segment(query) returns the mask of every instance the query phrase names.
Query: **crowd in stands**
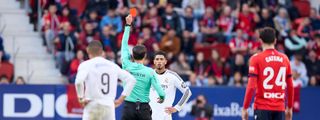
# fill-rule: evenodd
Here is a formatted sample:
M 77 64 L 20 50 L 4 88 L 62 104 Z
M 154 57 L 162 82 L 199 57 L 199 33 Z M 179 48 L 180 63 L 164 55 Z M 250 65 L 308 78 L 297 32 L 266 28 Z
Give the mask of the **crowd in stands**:
M 259 41 L 259 28 L 268 26 L 276 29 L 278 35 L 276 49 L 287 54 L 291 61 L 293 76 L 296 85 L 305 86 L 316 86 L 320 85 L 320 20 L 319 11 L 309 6 L 302 9 L 299 8 L 300 0 L 80 0 L 85 3 L 85 9 L 71 6 L 70 0 L 61 0 L 59 3 L 54 0 L 45 0 L 46 2 L 42 4 L 43 13 L 41 22 L 44 41 L 49 53 L 54 54 L 56 61 L 56 67 L 60 70 L 62 74 L 67 76 L 72 84 L 74 77 L 77 73 L 77 68 L 79 64 L 88 58 L 85 49 L 89 42 L 95 40 L 101 41 L 105 49 L 104 57 L 121 65 L 119 49 L 120 50 L 122 36 L 125 18 L 128 14 L 129 8 L 134 7 L 138 9 L 138 13 L 135 19 L 131 32 L 128 45 L 133 46 L 139 44 L 145 45 L 148 51 L 148 57 L 145 64 L 149 66 L 153 65 L 152 59 L 154 52 L 161 50 L 167 53 L 169 61 L 168 68 L 178 73 L 191 86 L 214 86 L 218 85 L 239 86 L 245 86 L 247 82 L 248 60 L 251 55 L 261 51 L 261 45 Z
M 10 56 L 5 50 L 4 44 L 4 40 L 1 34 L 0 35 L 0 84 L 5 83 L 11 83 L 13 81 L 14 77 L 14 65 L 8 60 L 10 60 Z

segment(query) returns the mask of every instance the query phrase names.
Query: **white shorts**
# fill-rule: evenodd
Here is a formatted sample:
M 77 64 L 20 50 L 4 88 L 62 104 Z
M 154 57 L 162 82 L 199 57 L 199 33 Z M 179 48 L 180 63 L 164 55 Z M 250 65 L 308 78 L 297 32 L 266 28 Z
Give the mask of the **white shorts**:
M 153 110 L 152 108 L 152 120 L 172 120 L 172 115 L 165 112 L 163 108 L 163 110 Z
M 115 108 L 110 106 L 102 105 L 95 102 L 91 102 L 87 104 L 84 109 L 83 113 L 82 120 L 115 120 Z

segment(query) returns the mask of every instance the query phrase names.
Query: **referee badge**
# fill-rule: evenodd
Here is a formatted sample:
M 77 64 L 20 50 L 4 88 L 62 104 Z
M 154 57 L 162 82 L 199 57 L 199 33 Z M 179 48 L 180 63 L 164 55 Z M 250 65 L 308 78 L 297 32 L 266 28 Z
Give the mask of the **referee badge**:
M 182 88 L 186 88 L 188 86 L 184 83 L 186 82 L 182 82 L 181 86 Z

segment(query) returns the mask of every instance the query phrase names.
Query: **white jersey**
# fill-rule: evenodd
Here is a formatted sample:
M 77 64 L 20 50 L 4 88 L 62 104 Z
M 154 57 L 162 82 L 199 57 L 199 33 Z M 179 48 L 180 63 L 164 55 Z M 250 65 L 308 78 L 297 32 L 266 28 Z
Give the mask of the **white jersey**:
M 78 96 L 87 100 L 93 101 L 96 103 L 103 105 L 114 107 L 114 101 L 116 96 L 118 79 L 119 79 L 127 83 L 129 83 L 129 87 L 128 84 L 127 84 L 122 93 L 122 95 L 126 95 L 125 96 L 129 95 L 132 90 L 136 80 L 134 78 L 131 74 L 126 71 L 121 69 L 119 66 L 112 62 L 101 57 L 95 57 L 80 64 L 78 70 L 78 72 L 76 78 L 76 85 L 79 84 L 84 83 L 84 88 L 83 93 L 78 93 Z M 77 91 L 83 88 L 76 87 Z
M 173 106 L 179 111 L 180 111 L 185 103 L 186 103 L 191 95 L 191 91 L 190 90 L 186 85 L 184 81 L 178 75 L 178 74 L 170 70 L 166 70 L 163 74 L 158 74 L 158 76 L 157 76 L 161 85 L 165 92 L 166 96 L 166 97 L 163 103 L 157 103 L 158 97 L 158 96 L 155 90 L 152 88 L 150 92 L 150 101 L 149 103 L 152 109 L 152 120 L 170 120 L 172 119 L 171 114 L 167 114 L 165 111 L 165 108 L 168 107 L 172 107 L 172 105 L 175 99 L 176 89 L 178 88 L 183 94 L 182 98 L 180 100 L 177 105 Z

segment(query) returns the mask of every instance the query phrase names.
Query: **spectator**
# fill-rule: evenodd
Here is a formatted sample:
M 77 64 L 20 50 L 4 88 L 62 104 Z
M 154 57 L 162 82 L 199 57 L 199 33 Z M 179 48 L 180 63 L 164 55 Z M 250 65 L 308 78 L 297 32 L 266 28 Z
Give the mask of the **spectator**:
M 311 46 L 310 49 L 315 51 L 317 55 L 317 59 L 320 59 L 320 34 L 316 34 L 314 35 L 314 39 L 315 43 L 314 41 L 310 46 Z
M 100 23 L 100 29 L 102 30 L 103 27 L 106 26 L 106 25 L 111 27 L 112 28 L 111 33 L 111 34 L 115 36 L 117 34 L 121 32 L 122 32 L 122 21 L 121 17 L 117 15 L 115 9 L 109 9 L 108 12 L 108 14 L 103 17 Z
M 292 71 L 294 71 L 297 73 L 293 74 L 294 78 L 296 78 L 296 80 L 301 81 L 302 87 L 306 87 L 307 86 L 309 82 L 308 82 L 309 80 L 307 74 L 307 70 L 305 65 L 302 61 L 302 54 L 300 53 L 296 53 L 291 61 L 291 67 Z
M 115 52 L 107 50 L 108 51 L 104 52 L 104 57 L 109 60 L 116 63 L 117 61 L 116 60 L 117 56 L 116 56 Z
M 182 8 L 182 1 L 184 0 L 166 0 L 169 5 L 170 3 L 173 7 L 178 8 Z
M 259 20 L 259 16 L 257 15 L 257 11 L 253 8 L 250 9 L 249 5 L 247 4 L 243 4 L 241 8 L 241 12 L 239 13 L 237 17 L 238 17 L 238 20 L 236 28 L 242 30 L 244 34 L 249 35 L 251 35 L 252 34 L 256 24 Z
M 242 87 L 243 85 L 243 80 L 244 82 L 242 75 L 244 74 L 240 74 L 242 73 L 238 71 L 233 74 L 233 77 L 230 78 L 228 85 L 229 86 Z
M 203 41 L 207 43 L 219 42 L 223 42 L 224 40 L 224 38 L 221 32 L 220 32 L 218 27 L 215 21 L 214 15 L 214 11 L 211 7 L 207 7 L 205 12 L 204 15 L 199 24 L 200 24 L 200 31 L 202 34 L 200 38 L 198 38 L 198 41 L 201 42 Z
M 259 36 L 259 29 L 256 29 L 254 34 L 250 37 L 250 41 L 248 41 L 249 56 L 250 55 L 254 55 L 254 54 L 259 52 L 262 48 L 261 49 L 261 44 Z
M 311 24 L 311 25 L 313 29 L 313 30 L 318 31 L 319 34 L 320 30 L 320 16 L 318 14 L 316 9 L 315 8 L 311 8 L 310 13 L 310 18 L 309 16 Z
M 191 76 L 189 80 L 190 81 L 187 81 L 185 82 L 187 86 L 200 87 L 204 85 L 205 84 L 198 79 L 197 80 L 195 75 L 193 76 Z
M 189 77 L 194 73 L 192 73 L 190 65 L 187 62 L 186 57 L 184 53 L 179 53 L 179 54 L 176 61 L 172 63 L 172 64 L 168 67 L 172 70 L 176 72 L 178 73 L 176 74 L 179 74 L 183 80 L 189 80 Z
M 19 85 L 25 85 L 26 83 L 26 82 L 22 76 L 18 76 L 20 77 L 16 77 L 18 78 L 16 79 L 14 84 Z
M 172 4 L 168 4 L 165 9 L 165 13 L 163 14 L 161 18 L 162 24 L 160 28 L 160 30 L 162 33 L 163 34 L 167 33 L 170 29 L 172 29 L 178 34 L 180 34 L 182 30 L 181 25 L 180 19 L 177 13 L 173 10 L 173 6 Z
M 232 32 L 234 28 L 235 24 L 235 18 L 231 15 L 232 11 L 231 7 L 230 6 L 226 6 L 225 8 L 224 6 L 222 13 L 217 21 L 217 23 L 219 27 L 220 28 L 221 28 L 224 33 L 224 35 L 226 38 L 226 43 L 230 43 L 229 42 L 232 36 Z
M 77 48 L 81 50 L 85 50 L 88 44 L 89 43 L 94 40 L 99 40 L 100 38 L 99 39 L 99 34 L 96 30 L 95 32 L 94 29 L 93 23 L 87 22 L 84 27 L 84 30 L 80 33 L 78 41 Z
M 143 12 L 147 9 L 147 1 L 143 0 L 128 0 L 128 3 L 129 7 L 132 7 L 130 8 L 135 7 L 137 8 Z
M 215 10 L 218 10 L 220 8 L 221 4 L 222 1 L 220 0 L 204 0 L 205 6 L 207 9 L 209 7 Z
M 152 54 L 156 51 L 159 51 L 160 49 L 158 44 L 156 40 L 152 35 L 151 33 L 151 29 L 148 27 L 143 27 L 142 33 L 139 38 L 138 43 L 139 44 L 140 44 L 144 45 L 147 49 L 148 54 L 146 55 L 154 55 Z
M 193 8 L 189 6 L 185 8 L 184 16 L 181 19 L 182 23 L 183 35 L 184 38 L 196 38 L 196 36 L 199 30 L 198 26 L 198 22 L 196 18 L 194 17 L 193 12 Z
M 275 16 L 273 20 L 274 20 L 275 26 L 277 31 L 281 33 L 279 34 L 283 37 L 284 37 L 288 36 L 288 32 L 291 28 L 291 22 L 289 17 L 288 14 L 287 10 L 284 8 L 280 8 L 278 12 L 278 15 Z
M 62 11 L 62 15 L 59 17 L 60 25 L 66 22 L 68 22 L 71 24 L 72 32 L 73 30 L 80 31 L 80 28 L 78 19 L 76 15 L 71 13 L 71 9 L 67 7 L 63 7 Z
M 207 104 L 207 100 L 204 95 L 198 95 L 192 106 L 191 115 L 195 116 L 195 120 L 211 120 L 211 119 L 213 116 L 213 106 L 208 103 Z
M 53 42 L 54 38 L 58 33 L 60 24 L 59 20 L 59 16 L 57 14 L 57 6 L 55 4 L 51 4 L 49 7 L 48 11 L 45 11 L 43 16 L 42 18 L 43 24 L 42 28 L 44 31 L 44 35 L 47 47 L 47 49 L 49 53 L 53 53 L 54 51 L 54 46 Z
M 2 84 L 6 84 L 6 85 L 10 83 L 8 77 L 6 75 L 2 75 L 0 78 L 0 86 Z
M 129 46 L 135 46 L 137 44 L 139 36 L 139 34 L 136 30 L 135 28 L 131 27 L 130 30 L 131 28 L 130 33 L 129 40 L 128 42 Z M 117 48 L 120 48 L 121 47 L 121 43 L 124 32 L 124 31 L 118 34 L 116 39 L 117 43 Z
M 248 74 L 247 70 L 248 72 L 248 68 L 246 63 L 245 60 L 244 56 L 240 54 L 236 54 L 235 56 L 234 63 L 233 61 L 231 65 L 232 71 L 231 75 L 232 74 L 235 74 L 236 72 L 240 72 L 241 75 L 246 75 Z
M 312 86 L 319 86 L 319 77 L 318 79 L 314 76 L 313 75 L 310 79 L 310 81 L 309 85 Z
M 311 25 L 310 19 L 308 18 L 304 18 L 303 22 L 300 24 L 297 30 L 297 34 L 301 37 L 302 37 L 308 40 L 311 38 L 312 30 L 313 32 L 312 28 L 313 29 Z
M 204 14 L 205 10 L 204 0 L 183 0 L 182 4 L 182 8 L 186 9 L 186 8 L 190 7 L 194 9 L 194 12 L 195 18 L 199 18 Z
M 285 39 L 284 44 L 285 42 L 285 47 L 289 50 L 288 52 L 289 56 L 291 56 L 293 52 L 298 51 L 306 47 L 307 45 L 307 41 L 305 39 L 298 36 L 295 30 L 291 30 L 289 36 Z
M 143 20 L 142 14 L 140 9 L 137 9 L 136 13 L 136 17 L 135 15 L 134 20 L 132 24 L 134 24 L 135 31 L 139 33 L 142 31 L 140 31 L 141 29 L 143 24 L 142 20 Z M 127 11 L 125 11 L 124 17 L 121 18 L 125 18 L 127 15 Z
M 57 51 L 56 56 L 57 62 L 57 66 L 61 71 L 62 74 L 67 74 L 68 68 L 69 65 L 68 65 L 70 61 L 74 58 L 76 50 L 77 40 L 74 34 L 71 30 L 70 25 L 71 24 L 67 22 L 63 24 L 63 32 L 59 34 L 55 40 Z
M 151 29 L 153 33 L 153 35 L 154 33 L 159 41 L 161 38 L 161 33 L 160 35 L 156 33 L 159 33 L 159 30 L 161 21 L 161 17 L 158 16 L 158 11 L 156 7 L 151 7 L 150 10 L 149 9 L 143 19 L 143 24 L 144 26 L 148 26 L 152 28 Z
M 197 35 L 199 30 L 198 23 L 197 19 L 193 16 L 193 8 L 189 6 L 185 8 L 185 14 L 182 18 L 181 20 L 183 32 L 181 44 L 181 51 L 185 53 L 187 56 L 191 56 L 193 55 L 194 45 Z
M 263 8 L 261 12 L 261 14 L 259 22 L 258 22 L 256 27 L 259 28 L 267 27 L 271 27 L 273 28 L 275 27 L 273 19 L 269 9 L 265 8 Z
M 307 58 L 306 59 L 305 63 L 308 73 L 309 78 L 312 78 L 318 80 L 320 79 L 320 60 L 316 58 L 318 57 L 317 56 L 315 52 L 316 51 L 311 50 L 309 53 Z M 311 81 L 310 82 L 311 84 Z
M 93 10 L 91 11 L 90 11 L 88 16 L 83 20 L 82 25 L 84 26 L 82 26 L 84 29 L 85 26 L 84 25 L 87 23 L 91 23 L 94 29 L 94 31 L 99 31 L 99 21 L 100 21 L 98 17 L 99 17 L 97 11 Z
M 10 57 L 10 55 L 8 54 L 6 54 L 3 43 L 3 39 L 0 35 L 0 64 L 1 66 L 1 62 L 4 61 L 8 61 Z
M 296 70 L 292 70 L 293 86 L 296 88 L 297 87 L 302 87 L 303 85 L 303 81 L 300 79 L 299 78 L 300 75 L 299 74 Z
M 111 27 L 109 26 L 104 26 L 102 30 L 102 34 L 100 36 L 100 40 L 102 41 L 103 45 L 106 50 L 112 50 L 113 52 L 117 52 L 118 50 L 116 39 L 116 37 L 115 36 L 111 34 Z
M 221 85 L 225 83 L 225 81 L 223 79 L 224 65 L 224 61 L 220 56 L 218 52 L 219 51 L 213 50 L 212 49 L 211 55 L 211 59 L 210 64 L 207 68 L 205 72 L 205 76 L 211 77 L 213 81 L 210 83 L 213 83 L 217 85 Z
M 80 64 L 81 63 L 85 60 L 84 56 L 84 52 L 82 50 L 78 50 L 76 56 L 71 62 L 70 64 L 69 83 L 74 83 L 75 81 L 75 77 L 77 73 L 78 68 Z
M 229 46 L 231 50 L 232 53 L 235 54 L 239 53 L 243 55 L 246 55 L 247 54 L 248 46 L 248 36 L 246 34 L 245 35 L 241 29 L 237 29 L 235 38 L 234 38 L 230 41 Z
M 204 54 L 202 52 L 198 52 L 196 56 L 196 60 L 194 65 L 193 70 L 194 71 L 196 76 L 197 76 L 197 81 L 203 81 L 207 81 L 208 78 L 205 75 L 206 70 L 209 65 L 209 62 L 205 60 L 204 59 Z M 202 82 L 204 83 L 206 82 Z
M 177 55 L 180 51 L 180 49 L 181 45 L 180 40 L 178 36 L 176 36 L 176 33 L 174 29 L 170 29 L 166 35 L 162 38 L 160 45 L 160 50 L 161 50 L 167 53 L 168 55 L 168 57 L 169 61 L 172 57 Z

